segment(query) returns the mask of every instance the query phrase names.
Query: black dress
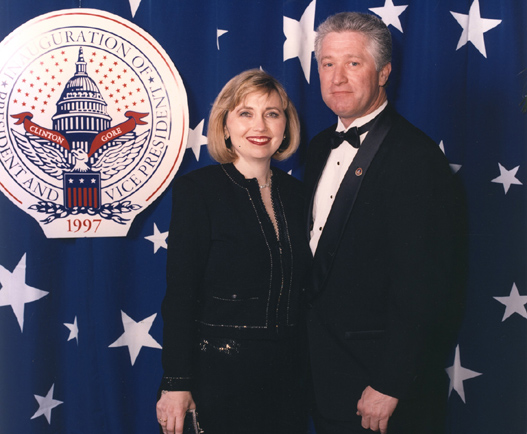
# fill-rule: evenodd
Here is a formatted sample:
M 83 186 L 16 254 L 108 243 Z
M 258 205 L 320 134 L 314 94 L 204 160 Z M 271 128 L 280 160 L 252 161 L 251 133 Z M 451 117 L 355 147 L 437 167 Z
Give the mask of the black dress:
M 164 326 L 163 362 L 164 376 L 161 386 L 162 390 L 190 390 L 196 403 L 200 423 L 206 434 L 230 433 L 306 433 L 305 382 L 306 359 L 305 338 L 300 305 L 311 256 L 304 230 L 302 188 L 300 182 L 282 171 L 273 168 L 271 195 L 279 233 L 278 237 L 263 203 L 256 178 L 248 180 L 231 164 L 205 167 L 177 179 L 173 186 L 173 206 L 168 245 L 167 276 L 167 291 L 162 307 Z

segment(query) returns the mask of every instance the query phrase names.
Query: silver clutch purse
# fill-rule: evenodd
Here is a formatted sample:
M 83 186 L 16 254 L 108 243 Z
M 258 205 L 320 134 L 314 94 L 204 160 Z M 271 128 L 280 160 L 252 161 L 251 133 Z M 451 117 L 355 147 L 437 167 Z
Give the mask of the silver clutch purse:
M 204 434 L 204 431 L 200 428 L 198 423 L 196 410 L 192 409 L 187 411 L 185 418 L 183 430 L 183 434 Z

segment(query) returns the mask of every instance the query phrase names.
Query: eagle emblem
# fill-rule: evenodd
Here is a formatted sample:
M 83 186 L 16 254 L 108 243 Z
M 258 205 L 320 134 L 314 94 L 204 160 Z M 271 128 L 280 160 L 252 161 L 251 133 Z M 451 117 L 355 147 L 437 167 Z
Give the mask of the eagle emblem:
M 15 125 L 23 125 L 26 133 L 21 133 L 13 129 L 11 131 L 18 147 L 28 160 L 39 170 L 63 183 L 64 207 L 53 204 L 58 213 L 48 216 L 47 221 L 51 221 L 65 212 L 82 213 L 102 213 L 106 218 L 110 210 L 111 218 L 119 222 L 124 220 L 101 203 L 101 182 L 110 183 L 127 169 L 137 159 L 149 137 L 150 129 L 138 135 L 134 132 L 137 125 L 148 125 L 142 119 L 149 114 L 130 111 L 125 112 L 126 122 L 110 127 L 111 119 L 107 112 L 107 106 L 95 83 L 88 75 L 81 46 L 76 67 L 76 72 L 66 85 L 57 104 L 57 112 L 53 117 L 53 129 L 47 129 L 33 122 L 31 111 L 10 115 L 16 120 Z M 50 204 L 40 203 L 32 208 L 49 213 Z M 136 207 L 127 202 L 115 205 L 119 207 Z

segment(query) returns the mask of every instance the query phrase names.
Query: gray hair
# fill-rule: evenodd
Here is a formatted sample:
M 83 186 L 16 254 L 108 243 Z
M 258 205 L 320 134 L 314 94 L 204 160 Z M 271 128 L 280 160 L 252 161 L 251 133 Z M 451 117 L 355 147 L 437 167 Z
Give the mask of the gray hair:
M 391 62 L 392 50 L 392 41 L 391 34 L 386 25 L 376 15 L 354 12 L 342 12 L 329 17 L 322 23 L 318 27 L 316 31 L 315 48 L 315 57 L 320 64 L 320 59 L 322 43 L 325 37 L 330 33 L 334 32 L 339 33 L 348 31 L 361 33 L 366 36 L 369 42 L 368 46 L 368 50 L 373 57 L 375 62 L 376 70 L 379 71 L 387 64 Z

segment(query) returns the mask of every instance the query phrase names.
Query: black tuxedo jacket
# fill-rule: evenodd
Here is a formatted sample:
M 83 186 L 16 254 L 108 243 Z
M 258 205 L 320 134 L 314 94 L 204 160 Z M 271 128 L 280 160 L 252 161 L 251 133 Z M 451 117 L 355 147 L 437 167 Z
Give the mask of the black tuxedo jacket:
M 401 399 L 390 423 L 390 433 L 399 431 L 394 428 L 398 423 L 405 434 L 413 432 L 409 420 L 415 421 L 416 412 L 428 411 L 424 422 L 428 428 L 445 407 L 447 379 L 444 368 L 460 317 L 465 265 L 464 235 L 465 215 L 461 191 L 445 157 L 437 145 L 388 105 L 370 130 L 342 182 L 315 253 L 309 295 L 308 324 L 313 382 L 318 411 L 325 417 L 340 420 L 361 420 L 355 415 L 357 402 L 368 385 L 380 392 Z M 312 228 L 312 204 L 318 182 L 330 152 L 329 139 L 336 126 L 332 126 L 315 137 L 309 146 L 305 175 L 308 205 L 308 229 Z

